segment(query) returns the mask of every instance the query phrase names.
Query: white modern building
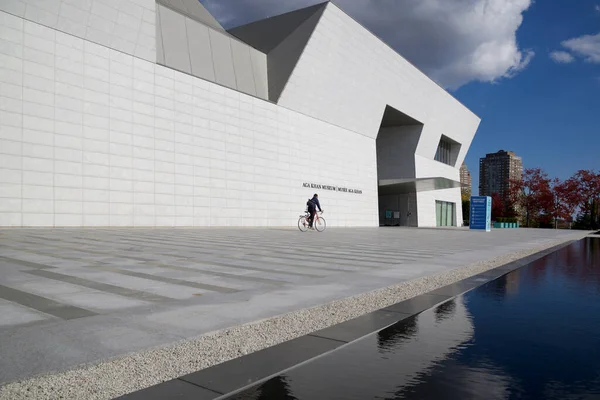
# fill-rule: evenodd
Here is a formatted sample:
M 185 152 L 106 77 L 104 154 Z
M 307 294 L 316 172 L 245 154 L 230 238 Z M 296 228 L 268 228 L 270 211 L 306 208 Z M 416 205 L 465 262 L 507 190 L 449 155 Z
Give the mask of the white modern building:
M 330 226 L 408 225 L 413 226 L 456 225 L 461 219 L 459 169 L 480 121 L 472 112 L 330 1 L 226 31 L 197 0 L 0 0 L 0 226 L 293 226 L 311 194 L 318 192 Z

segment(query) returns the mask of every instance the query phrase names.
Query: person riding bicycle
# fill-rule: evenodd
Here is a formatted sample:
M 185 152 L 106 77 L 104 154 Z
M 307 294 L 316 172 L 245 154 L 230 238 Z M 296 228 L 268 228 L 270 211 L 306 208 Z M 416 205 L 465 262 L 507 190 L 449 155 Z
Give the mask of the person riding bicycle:
M 318 210 L 322 212 L 323 212 L 320 205 L 318 198 L 318 194 L 315 193 L 312 199 L 309 199 L 307 203 L 308 211 L 310 215 L 309 219 L 308 217 L 309 227 L 312 229 L 313 220 L 316 213 L 316 208 L 320 209 Z

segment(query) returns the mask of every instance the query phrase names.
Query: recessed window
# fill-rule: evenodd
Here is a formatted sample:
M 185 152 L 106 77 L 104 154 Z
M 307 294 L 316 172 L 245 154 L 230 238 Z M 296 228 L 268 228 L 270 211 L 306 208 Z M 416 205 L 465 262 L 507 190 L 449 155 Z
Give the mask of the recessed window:
M 455 166 L 457 157 L 460 150 L 461 145 L 457 142 L 450 139 L 445 136 L 442 136 L 438 145 L 436 153 L 434 159 L 438 161 L 448 165 Z
M 435 157 L 435 160 L 446 164 L 450 164 L 450 162 L 451 144 L 445 140 L 441 140 L 438 146 Z

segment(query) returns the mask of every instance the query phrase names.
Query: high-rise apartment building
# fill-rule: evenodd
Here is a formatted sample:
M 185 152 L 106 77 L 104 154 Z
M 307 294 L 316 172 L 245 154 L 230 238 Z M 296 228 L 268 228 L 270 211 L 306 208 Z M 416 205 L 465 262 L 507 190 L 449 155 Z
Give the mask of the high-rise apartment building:
M 522 178 L 523 166 L 521 157 L 517 156 L 514 152 L 501 150 L 496 153 L 486 154 L 486 158 L 480 158 L 479 195 L 484 196 L 490 196 L 497 192 L 503 199 L 509 194 L 510 180 L 517 180 Z
M 468 169 L 467 165 L 463 162 L 460 168 L 460 174 L 461 192 L 464 194 L 468 194 L 469 196 L 472 191 L 472 179 L 470 171 Z

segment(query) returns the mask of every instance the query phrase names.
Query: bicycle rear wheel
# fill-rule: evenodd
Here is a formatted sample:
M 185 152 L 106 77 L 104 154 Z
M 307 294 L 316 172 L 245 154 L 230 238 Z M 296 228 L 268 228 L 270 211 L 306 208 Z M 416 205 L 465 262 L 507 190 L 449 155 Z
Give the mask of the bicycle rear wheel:
M 324 218 L 323 217 L 319 217 L 318 220 L 316 218 L 313 225 L 317 231 L 322 232 L 326 229 L 326 222 Z
M 298 221 L 298 227 L 300 231 L 305 232 L 308 230 L 308 223 L 305 216 L 301 216 Z

